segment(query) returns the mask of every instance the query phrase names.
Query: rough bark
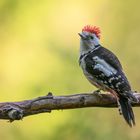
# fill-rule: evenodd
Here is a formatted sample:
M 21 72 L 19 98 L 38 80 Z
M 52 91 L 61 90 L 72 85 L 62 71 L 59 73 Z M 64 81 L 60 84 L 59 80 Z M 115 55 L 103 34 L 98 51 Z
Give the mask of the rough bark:
M 11 122 L 15 120 L 20 120 L 24 117 L 31 115 L 48 112 L 49 113 L 53 110 L 73 109 L 79 108 L 90 107 L 117 107 L 116 99 L 110 94 L 99 94 L 96 92 L 92 93 L 86 93 L 76 94 L 64 96 L 53 96 L 52 93 L 48 93 L 48 95 L 36 98 L 29 100 L 22 101 L 16 102 L 6 102 L 0 103 L 0 119 L 6 119 L 11 121 L 9 122 Z M 140 106 L 140 102 L 137 103 L 132 103 L 132 106 Z M 140 101 L 140 94 L 135 94 L 135 95 L 139 100 Z

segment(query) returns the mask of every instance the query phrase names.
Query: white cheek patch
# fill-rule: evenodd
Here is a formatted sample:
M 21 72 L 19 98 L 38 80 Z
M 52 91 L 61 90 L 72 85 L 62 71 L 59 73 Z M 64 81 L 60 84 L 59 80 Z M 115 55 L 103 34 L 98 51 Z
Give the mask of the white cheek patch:
M 97 35 L 93 34 L 94 38 L 93 43 L 95 46 L 98 45 L 99 45 L 99 39 L 95 36 Z
M 100 58 L 96 56 L 97 57 L 93 57 L 93 60 L 97 63 L 94 67 L 95 69 L 99 69 L 101 71 L 108 77 L 113 75 L 117 73 L 117 70 L 116 70 L 102 59 L 100 59 Z

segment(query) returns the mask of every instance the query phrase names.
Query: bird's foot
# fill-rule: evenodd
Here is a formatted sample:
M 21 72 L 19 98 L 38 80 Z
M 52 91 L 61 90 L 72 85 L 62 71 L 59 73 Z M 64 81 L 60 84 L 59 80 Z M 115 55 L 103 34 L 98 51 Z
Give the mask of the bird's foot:
M 133 95 L 137 95 L 138 91 L 133 91 Z
M 92 93 L 98 96 L 101 97 L 102 97 L 101 90 L 102 89 L 99 89 L 95 91 Z
M 101 92 L 100 93 L 101 89 L 98 89 L 96 90 L 92 93 L 100 94 Z

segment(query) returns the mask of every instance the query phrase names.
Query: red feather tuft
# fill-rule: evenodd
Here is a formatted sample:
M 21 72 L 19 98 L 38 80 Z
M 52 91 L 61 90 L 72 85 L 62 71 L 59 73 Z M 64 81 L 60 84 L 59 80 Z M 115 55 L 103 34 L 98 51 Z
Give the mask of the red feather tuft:
M 81 30 L 84 31 L 88 32 L 93 33 L 100 39 L 100 35 L 101 31 L 100 31 L 99 27 L 87 25 L 85 26 L 83 26 L 85 27 Z

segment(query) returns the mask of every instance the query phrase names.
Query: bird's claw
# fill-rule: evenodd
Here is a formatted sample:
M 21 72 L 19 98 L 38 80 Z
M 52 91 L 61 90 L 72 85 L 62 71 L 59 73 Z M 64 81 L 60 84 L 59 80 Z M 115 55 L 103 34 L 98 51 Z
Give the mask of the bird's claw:
M 97 90 L 92 93 L 96 95 L 98 95 L 96 96 L 102 97 L 100 90 L 101 91 L 100 89 Z

